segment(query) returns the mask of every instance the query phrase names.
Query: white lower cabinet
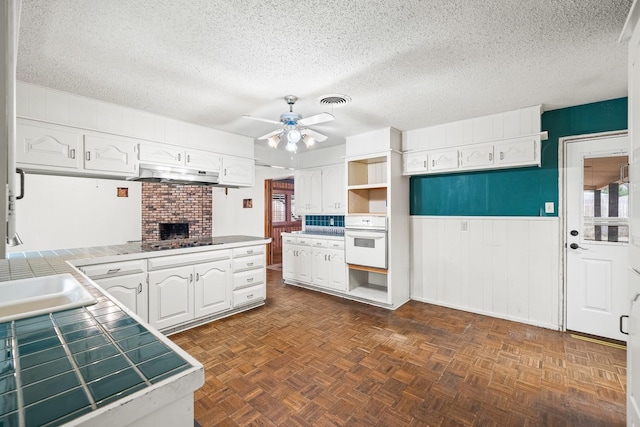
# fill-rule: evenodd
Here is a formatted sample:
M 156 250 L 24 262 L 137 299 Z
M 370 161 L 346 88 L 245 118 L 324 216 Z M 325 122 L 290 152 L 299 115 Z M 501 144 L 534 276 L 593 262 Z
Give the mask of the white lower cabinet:
M 154 271 L 149 273 L 149 323 L 158 329 L 162 329 L 195 319 L 194 318 L 194 300 L 193 279 L 194 271 L 193 267 L 179 267 L 161 271 Z
M 196 318 L 214 314 L 231 308 L 230 287 L 227 285 L 230 283 L 232 271 L 228 261 L 218 261 L 214 262 L 195 266 L 194 318 Z
M 298 245 L 295 238 L 289 238 L 283 237 L 283 278 L 286 280 L 290 280 L 307 283 L 311 283 L 311 248 L 306 245 Z
M 344 240 L 309 238 L 299 238 L 288 236 L 283 236 L 283 279 L 322 287 L 344 292 L 346 291 L 347 266 L 344 257 Z
M 201 253 L 154 258 L 148 260 L 149 276 L 149 323 L 161 330 L 200 318 L 223 312 L 231 308 L 231 297 L 232 275 L 230 251 L 215 251 Z
M 266 300 L 266 271 L 265 246 L 254 246 L 234 249 L 233 254 L 233 294 L 232 299 L 233 307 L 236 308 L 260 302 Z
M 139 274 L 93 280 L 112 296 L 136 314 L 143 320 L 148 322 L 148 286 L 146 281 L 147 277 L 146 273 L 137 273 Z

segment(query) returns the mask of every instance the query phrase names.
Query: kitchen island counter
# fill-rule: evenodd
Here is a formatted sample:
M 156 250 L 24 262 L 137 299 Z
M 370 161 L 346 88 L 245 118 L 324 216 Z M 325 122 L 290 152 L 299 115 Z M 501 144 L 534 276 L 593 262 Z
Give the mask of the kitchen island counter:
M 100 262 L 113 262 L 241 247 L 268 243 L 269 239 L 246 236 L 227 236 L 213 239 L 216 244 L 161 250 L 148 250 L 141 242 L 121 245 L 10 254 L 8 259 L 0 260 L 0 281 L 4 281 L 68 273 L 80 282 L 98 301 L 95 305 L 0 323 L 0 335 L 3 348 L 3 361 L 0 373 L 0 425 L 17 426 L 54 425 L 93 426 L 147 426 L 158 425 L 193 426 L 193 393 L 204 384 L 204 367 L 187 353 L 112 297 L 74 266 Z

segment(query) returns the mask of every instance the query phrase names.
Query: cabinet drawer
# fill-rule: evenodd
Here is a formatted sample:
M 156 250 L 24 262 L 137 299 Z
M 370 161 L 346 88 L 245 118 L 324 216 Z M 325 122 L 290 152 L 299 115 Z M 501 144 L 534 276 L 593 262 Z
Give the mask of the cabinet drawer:
M 310 245 L 313 247 L 322 248 L 326 248 L 327 246 L 327 240 L 321 239 L 313 239 L 311 240 L 310 241 Z
M 238 289 L 246 287 L 260 284 L 264 284 L 266 280 L 266 271 L 263 267 L 262 269 L 250 270 L 233 274 L 233 289 Z
M 134 260 L 130 261 L 83 266 L 79 268 L 89 277 L 93 279 L 100 278 L 114 277 L 119 276 L 138 273 L 142 273 L 146 271 L 145 266 L 147 260 Z
M 327 247 L 331 249 L 344 249 L 344 240 L 328 240 L 328 245 Z
M 312 242 L 315 239 L 304 237 L 300 237 L 296 238 L 296 244 L 300 245 L 309 246 Z
M 151 258 L 148 261 L 148 267 L 150 271 L 172 267 L 190 265 L 207 262 L 229 259 L 231 254 L 231 250 L 215 250 L 213 251 L 208 251 L 182 255 L 165 256 L 161 257 Z
M 282 236 L 282 243 L 285 244 L 296 244 L 297 242 L 296 238 L 291 236 Z
M 264 250 L 265 246 L 263 245 L 255 245 L 257 246 L 242 247 L 233 249 L 233 258 L 243 257 L 261 254 L 264 254 Z
M 233 271 L 235 272 L 239 271 L 259 268 L 264 267 L 264 255 L 257 255 L 253 256 L 250 256 L 239 258 L 233 260 Z
M 264 284 L 253 286 L 233 291 L 233 306 L 237 307 L 261 301 L 266 298 L 266 288 Z

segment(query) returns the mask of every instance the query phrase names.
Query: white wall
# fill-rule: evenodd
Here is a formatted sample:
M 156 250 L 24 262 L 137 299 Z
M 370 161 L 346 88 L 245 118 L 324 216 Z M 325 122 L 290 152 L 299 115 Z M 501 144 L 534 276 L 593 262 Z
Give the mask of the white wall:
M 18 117 L 26 118 L 147 140 L 212 151 L 224 154 L 253 158 L 254 154 L 254 139 L 248 137 L 201 126 L 94 99 L 22 82 L 18 82 L 16 104 Z
M 26 174 L 25 183 L 25 197 L 17 202 L 17 231 L 25 244 L 19 246 L 8 248 L 8 252 L 22 252 L 38 250 L 57 249 L 119 244 L 141 239 L 141 183 L 112 180 Z M 117 187 L 127 187 L 129 198 L 117 197 Z
M 224 188 L 214 188 L 213 193 L 213 236 L 234 235 L 264 236 L 264 180 L 269 179 L 281 179 L 293 176 L 293 171 L 266 167 L 256 167 L 255 184 L 252 188 L 229 189 L 226 193 Z M 252 208 L 243 208 L 243 199 L 252 199 Z
M 411 252 L 412 256 L 411 299 L 554 329 L 560 329 L 560 272 L 559 219 L 550 217 L 421 217 L 415 216 L 411 218 L 412 228 Z

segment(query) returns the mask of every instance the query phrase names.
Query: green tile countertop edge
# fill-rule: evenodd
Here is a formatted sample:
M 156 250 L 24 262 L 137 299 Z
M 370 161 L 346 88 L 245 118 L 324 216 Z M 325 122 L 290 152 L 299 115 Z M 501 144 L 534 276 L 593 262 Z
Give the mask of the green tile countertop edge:
M 192 375 L 197 375 L 196 383 L 203 384 L 204 374 L 202 365 L 153 328 L 121 308 L 120 304 L 96 287 L 70 263 L 76 260 L 114 257 L 119 260 L 127 260 L 122 253 L 122 245 L 104 247 L 26 253 L 0 261 L 0 281 L 5 281 L 67 273 L 73 275 L 99 302 L 94 305 L 4 323 L 0 323 L 0 348 L 2 356 L 0 367 L 0 425 L 60 425 L 71 421 L 80 422 L 82 417 L 90 420 L 92 415 L 134 399 L 137 392 L 160 388 L 162 384 Z M 199 247 L 139 254 L 146 258 L 161 252 L 162 256 L 193 251 Z M 229 245 L 207 246 L 210 251 L 223 249 Z

